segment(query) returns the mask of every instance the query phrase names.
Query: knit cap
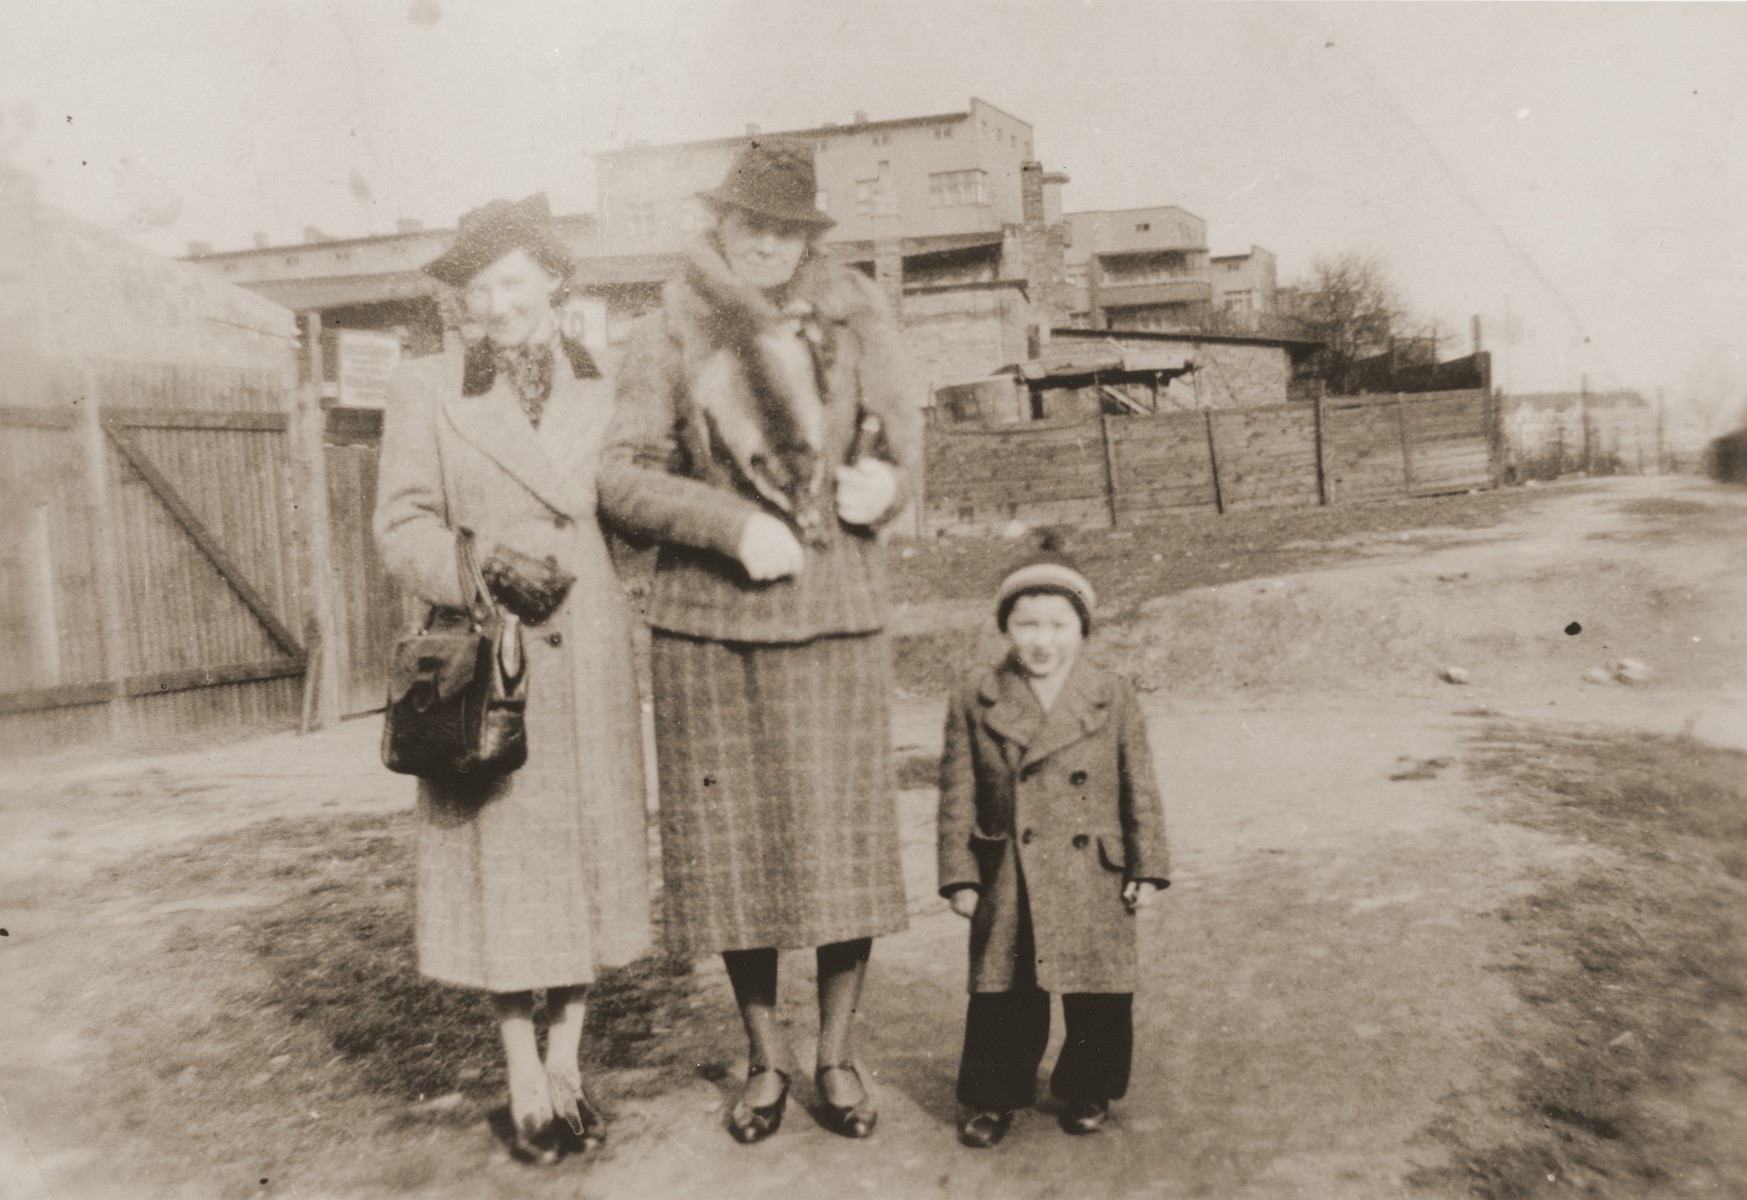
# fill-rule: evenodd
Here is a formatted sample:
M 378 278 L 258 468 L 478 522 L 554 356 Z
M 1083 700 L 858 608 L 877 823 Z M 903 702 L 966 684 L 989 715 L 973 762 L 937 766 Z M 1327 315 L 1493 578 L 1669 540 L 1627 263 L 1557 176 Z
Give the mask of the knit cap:
M 998 627 L 1005 634 L 1012 607 L 1021 596 L 1038 593 L 1056 594 L 1066 597 L 1079 613 L 1083 635 L 1090 635 L 1092 614 L 1096 604 L 1096 592 L 1075 561 L 1065 550 L 1063 539 L 1053 532 L 1046 532 L 1039 541 L 1037 551 L 1018 562 L 1003 577 L 996 594 Z

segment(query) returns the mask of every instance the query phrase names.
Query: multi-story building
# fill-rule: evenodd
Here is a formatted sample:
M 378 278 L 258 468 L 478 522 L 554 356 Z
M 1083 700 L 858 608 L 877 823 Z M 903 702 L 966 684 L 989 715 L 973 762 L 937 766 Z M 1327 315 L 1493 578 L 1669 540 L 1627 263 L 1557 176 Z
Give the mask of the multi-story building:
M 828 243 L 872 242 L 888 235 L 911 239 L 995 235 L 1021 220 L 1020 168 L 1034 157 L 1032 126 L 980 99 L 972 98 L 966 111 L 871 122 L 863 111 L 852 122 L 762 134 L 757 126 L 747 126 L 745 135 L 663 145 L 636 145 L 595 155 L 602 254 L 609 255 L 675 253 L 710 219 L 697 194 L 716 187 L 746 140 L 767 137 L 812 144 L 818 184 L 817 207 L 838 222 L 824 237 Z
M 1263 317 L 1277 313 L 1280 308 L 1275 254 L 1253 244 L 1247 253 L 1213 256 L 1210 260 L 1210 278 L 1213 307 L 1241 327 L 1259 328 Z
M 1073 324 L 1096 329 L 1173 330 L 1192 324 L 1209 310 L 1212 300 L 1205 220 L 1178 207 L 1161 207 L 1066 213 L 1068 237 L 1064 252 Z
M 683 249 L 710 220 L 699 194 L 716 186 L 747 139 L 766 137 L 810 143 L 818 181 L 817 206 L 837 221 L 822 240 L 835 260 L 860 268 L 882 285 L 906 328 L 912 370 L 920 384 L 966 378 L 1037 354 L 1057 326 L 1169 331 L 1191 325 L 1213 305 L 1205 221 L 1175 206 L 1062 214 L 1063 174 L 1048 172 L 1037 162 L 1030 124 L 974 97 L 964 111 L 877 121 L 857 112 L 853 121 L 764 134 L 751 125 L 739 136 L 661 145 L 634 145 L 596 155 L 598 200 L 594 214 L 558 216 L 554 224 L 577 258 L 576 286 L 608 346 L 620 341 L 630 321 L 658 303 L 662 283 L 679 268 Z M 444 328 L 457 322 L 442 289 L 418 268 L 449 246 L 454 230 L 424 230 L 409 222 L 392 235 L 337 240 L 308 229 L 303 244 L 217 252 L 191 245 L 191 259 L 304 315 L 306 326 L 322 328 L 324 376 L 335 381 L 336 330 L 394 332 L 412 354 L 444 348 Z

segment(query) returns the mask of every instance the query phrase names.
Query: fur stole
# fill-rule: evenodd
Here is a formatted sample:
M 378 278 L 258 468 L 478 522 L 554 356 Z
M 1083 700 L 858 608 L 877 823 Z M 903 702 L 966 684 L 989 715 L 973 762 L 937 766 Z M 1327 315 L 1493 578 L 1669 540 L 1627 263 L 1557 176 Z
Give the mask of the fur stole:
M 735 276 L 712 243 L 703 242 L 691 250 L 674 296 L 687 336 L 687 383 L 691 402 L 705 426 L 714 450 L 754 492 L 791 522 L 802 537 L 819 540 L 829 516 L 824 498 L 830 465 L 824 456 L 823 435 L 828 376 L 841 326 L 849 317 L 833 265 L 810 258 L 802 262 L 780 305 Z

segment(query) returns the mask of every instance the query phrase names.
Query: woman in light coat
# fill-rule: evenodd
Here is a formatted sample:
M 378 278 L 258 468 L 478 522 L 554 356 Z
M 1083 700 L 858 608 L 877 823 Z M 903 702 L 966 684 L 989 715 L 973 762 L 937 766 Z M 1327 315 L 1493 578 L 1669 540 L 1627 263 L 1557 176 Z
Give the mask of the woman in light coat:
M 550 1162 L 564 1149 L 605 1135 L 603 1120 L 584 1092 L 579 1059 L 587 987 L 601 967 L 626 963 L 646 953 L 650 940 L 646 871 L 645 779 L 628 610 L 596 520 L 595 462 L 612 410 L 611 389 L 582 345 L 562 335 L 557 311 L 572 264 L 551 230 L 543 195 L 515 204 L 498 200 L 462 219 L 454 247 L 424 269 L 457 290 L 486 338 L 469 346 L 463 364 L 439 357 L 402 364 L 384 430 L 375 531 L 384 562 L 399 582 L 432 606 L 465 604 L 456 562 L 456 530 L 473 530 L 479 559 L 554 560 L 554 578 L 575 577 L 555 612 L 524 630 L 529 758 L 519 770 L 485 783 L 418 783 L 417 945 L 420 971 L 432 979 L 493 993 L 507 1064 L 510 1106 L 520 1156 Z M 538 1053 L 533 1021 L 534 991 L 544 989 L 550 1025 L 545 1058 Z
M 880 292 L 864 275 L 829 264 L 813 247 L 830 220 L 817 211 L 811 146 L 753 142 L 738 158 L 721 187 L 705 196 L 718 217 L 629 348 L 620 371 L 618 409 L 600 474 L 602 513 L 632 536 L 661 544 L 650 604 L 666 934 L 678 954 L 723 954 L 749 1041 L 749 1079 L 727 1122 L 738 1141 L 757 1142 L 778 1129 L 790 1087 L 775 1018 L 779 948 L 816 950 L 820 1023 L 815 1083 L 825 1125 L 848 1138 L 872 1132 L 876 1111 L 851 1049 L 854 1018 L 873 938 L 907 925 L 890 744 L 890 665 L 883 632 L 888 601 L 877 528 L 901 509 L 919 466 L 920 418 L 902 382 L 895 323 Z

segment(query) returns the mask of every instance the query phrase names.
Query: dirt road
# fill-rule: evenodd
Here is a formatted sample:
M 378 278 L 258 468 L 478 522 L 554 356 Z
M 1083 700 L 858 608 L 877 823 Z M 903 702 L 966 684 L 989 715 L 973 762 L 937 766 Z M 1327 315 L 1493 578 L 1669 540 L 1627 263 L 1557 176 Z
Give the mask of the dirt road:
M 1069 1140 L 1046 1112 L 1026 1113 L 998 1151 L 974 1154 L 952 1140 L 952 1085 L 963 1004 L 964 924 L 932 896 L 932 791 L 916 787 L 902 796 L 913 927 L 877 946 L 861 1053 L 878 1081 L 881 1128 L 866 1144 L 840 1141 L 796 1111 L 771 1143 L 738 1148 L 719 1129 L 737 1042 L 720 969 L 703 965 L 687 1018 L 704 1069 L 654 1085 L 628 1071 L 602 1077 L 618 1117 L 607 1153 L 539 1175 L 504 1160 L 473 1101 L 454 1096 L 447 1119 L 365 1092 L 283 1014 L 236 1014 L 226 1003 L 267 985 L 244 945 L 303 879 L 232 851 L 215 866 L 197 848 L 225 836 L 244 847 L 262 823 L 405 813 L 407 790 L 376 768 L 371 723 L 176 757 L 95 765 L 39 764 L 11 773 L 0 796 L 9 853 L 0 865 L 0 1005 L 0 1194 L 11 1196 L 947 1196 L 1374 1197 L 1472 1193 L 1453 1183 L 1449 1122 L 1506 1140 L 1522 1132 L 1497 1123 L 1521 1063 L 1511 1040 L 1533 1022 L 1505 969 L 1522 947 L 1501 915 L 1511 901 L 1606 857 L 1596 845 L 1505 818 L 1472 767 L 1474 739 L 1501 721 L 1685 734 L 1697 741 L 1747 746 L 1747 651 L 1737 618 L 1747 608 L 1747 498 L 1689 480 L 1621 480 L 1566 489 L 1486 536 L 1355 539 L 1338 567 L 1152 599 L 1105 634 L 1102 651 L 1144 677 L 1175 856 L 1174 885 L 1141 928 L 1149 974 L 1139 994 L 1135 1085 L 1101 1137 Z M 913 782 L 938 748 L 938 697 L 902 699 L 897 736 Z M 785 958 L 784 1012 L 803 1072 L 809 1069 L 808 962 Z M 978 604 L 919 606 L 929 627 L 975 629 Z M 1642 660 L 1650 673 L 1628 685 L 1607 671 L 1621 659 Z M 1747 1178 L 1712 1178 L 1703 1194 L 1747 1194 Z M 160 864 L 146 892 L 129 868 L 152 854 Z M 186 854 L 187 873 L 164 872 L 163 853 Z M 232 1047 L 221 1062 L 201 1057 L 203 1042 Z M 1463 686 L 1438 677 L 1450 665 L 1467 672 Z

